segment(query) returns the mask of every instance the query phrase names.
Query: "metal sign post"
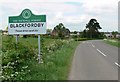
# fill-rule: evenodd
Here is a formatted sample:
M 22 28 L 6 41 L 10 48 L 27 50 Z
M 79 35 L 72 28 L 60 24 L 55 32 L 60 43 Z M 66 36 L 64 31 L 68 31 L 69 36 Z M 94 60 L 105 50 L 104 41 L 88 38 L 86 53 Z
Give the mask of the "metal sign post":
M 38 63 L 42 62 L 40 60 L 40 35 L 38 35 Z
M 18 42 L 18 35 L 16 35 L 16 45 Z
M 24 35 L 38 34 L 38 63 L 40 63 L 40 34 L 46 34 L 46 15 L 34 15 L 31 10 L 27 9 L 24 9 L 20 15 L 18 16 L 10 16 L 9 19 L 8 31 L 9 35 L 16 35 L 16 43 L 18 43 L 18 35 L 22 34 L 23 35 Z

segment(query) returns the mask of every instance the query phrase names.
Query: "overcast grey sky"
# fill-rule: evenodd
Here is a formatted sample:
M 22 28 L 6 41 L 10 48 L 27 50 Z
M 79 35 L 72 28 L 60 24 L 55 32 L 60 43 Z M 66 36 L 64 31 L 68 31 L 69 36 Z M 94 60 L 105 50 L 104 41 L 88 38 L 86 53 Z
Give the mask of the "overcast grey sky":
M 18 16 L 22 11 L 23 10 L 27 8 L 31 10 L 34 14 L 46 14 L 47 16 L 47 28 L 52 29 L 59 23 L 61 23 L 61 22 L 68 28 L 72 31 L 82 31 L 85 27 L 85 26 L 89 21 L 92 17 L 93 18 L 97 19 L 103 29 L 99 31 L 117 31 L 118 29 L 118 1 L 120 0 L 0 0 L 0 18 L 3 18 L 1 19 L 0 20 L 0 29 L 4 29 L 7 27 L 8 23 L 8 17 L 11 16 Z

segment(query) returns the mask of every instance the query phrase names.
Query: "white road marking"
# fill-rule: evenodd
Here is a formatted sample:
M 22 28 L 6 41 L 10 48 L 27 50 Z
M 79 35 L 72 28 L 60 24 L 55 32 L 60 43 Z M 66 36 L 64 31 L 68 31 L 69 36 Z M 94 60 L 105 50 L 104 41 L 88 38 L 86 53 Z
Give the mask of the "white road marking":
M 107 56 L 105 54 L 98 49 L 96 50 L 99 52 L 104 56 Z
M 94 48 L 96 47 L 92 44 L 92 45 Z
M 96 48 L 95 47 L 91 41 L 91 43 L 92 47 Z
M 115 64 L 115 66 L 116 64 L 119 68 L 120 66 L 116 61 Z

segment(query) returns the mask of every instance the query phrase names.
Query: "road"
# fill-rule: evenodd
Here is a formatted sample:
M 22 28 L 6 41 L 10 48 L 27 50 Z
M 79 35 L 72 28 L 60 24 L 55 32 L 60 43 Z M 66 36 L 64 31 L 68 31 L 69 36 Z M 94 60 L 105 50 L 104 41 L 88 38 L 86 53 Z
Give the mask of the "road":
M 77 48 L 75 52 L 72 64 L 70 73 L 68 79 L 69 80 L 118 80 L 118 69 L 120 66 L 118 63 L 118 48 L 105 43 L 101 40 L 93 40 L 89 41 L 85 41 L 80 44 Z

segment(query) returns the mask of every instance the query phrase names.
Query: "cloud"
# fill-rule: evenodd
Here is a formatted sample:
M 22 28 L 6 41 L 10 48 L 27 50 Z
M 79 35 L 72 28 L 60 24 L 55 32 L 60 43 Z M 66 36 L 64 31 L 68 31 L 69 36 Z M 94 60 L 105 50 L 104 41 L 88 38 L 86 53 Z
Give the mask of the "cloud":
M 104 30 L 107 30 L 107 27 L 111 27 L 112 30 L 117 29 L 114 27 L 117 27 L 117 12 L 118 0 L 83 0 L 18 0 L 0 0 L 0 9 L 2 13 L 0 13 L 0 18 L 2 18 L 2 20 L 1 19 L 0 22 L 2 21 L 2 26 L 0 24 L 0 28 L 5 28 L 7 26 L 8 16 L 19 15 L 22 11 L 23 9 L 28 8 L 35 14 L 46 14 L 47 16 L 47 28 L 54 28 L 57 24 L 61 22 L 63 23 L 72 30 L 79 30 L 85 28 L 85 24 L 92 18 L 96 18 L 101 24 L 104 28 Z
M 83 5 L 83 6 L 87 13 L 88 12 L 93 13 L 91 12 L 96 13 L 100 14 L 99 13 L 101 14 L 102 13 L 113 13 L 114 11 L 115 10 L 116 10 L 118 6 L 118 1 L 120 0 L 99 0 L 95 1 L 97 0 L 93 0 L 87 1 L 89 0 L 84 0 L 82 1 Z
M 76 12 L 77 11 L 77 7 L 73 5 L 61 3 L 53 3 L 49 2 L 51 3 L 40 2 L 36 3 L 37 2 L 29 2 L 29 3 L 25 1 L 26 2 L 5 2 L 1 4 L 3 12 L 5 8 L 6 9 L 8 10 L 6 11 L 11 10 L 9 11 L 14 10 L 15 13 L 19 11 L 19 12 L 26 8 L 28 8 L 32 10 L 33 12 L 38 13 L 36 14 L 43 13 L 44 11 L 45 14 L 48 13 L 46 14 L 50 13 L 55 14 L 53 13 L 60 12 L 65 12 L 69 13 L 72 12 Z M 17 6 L 17 7 L 14 6 L 18 5 Z M 7 7 L 6 5 L 7 3 Z

